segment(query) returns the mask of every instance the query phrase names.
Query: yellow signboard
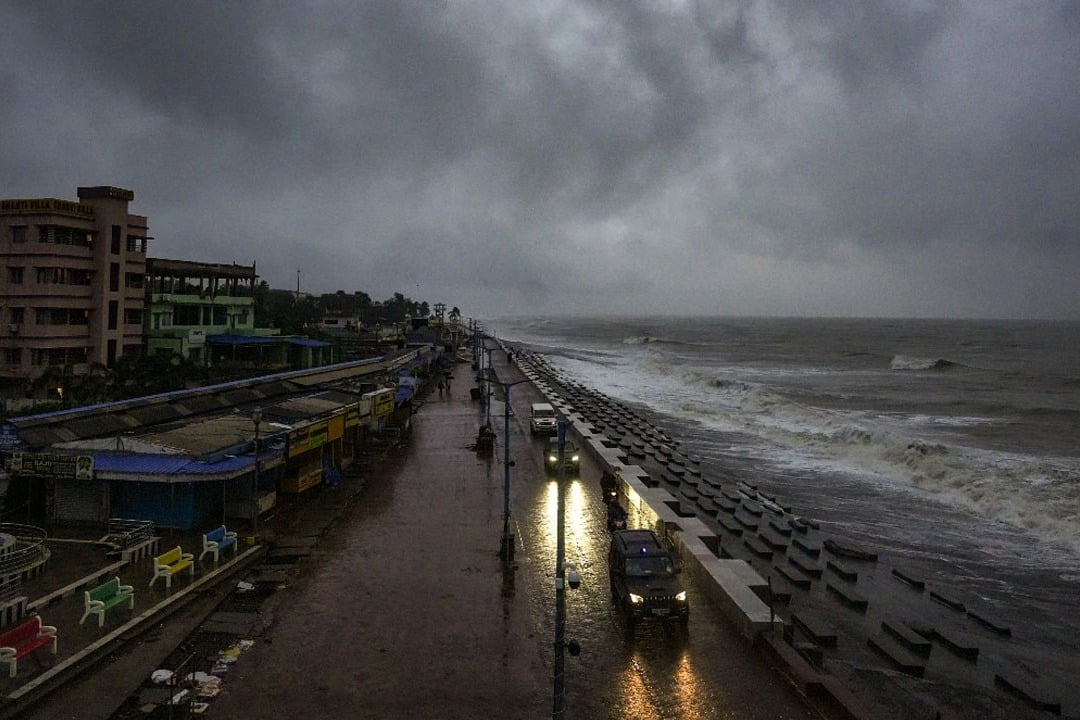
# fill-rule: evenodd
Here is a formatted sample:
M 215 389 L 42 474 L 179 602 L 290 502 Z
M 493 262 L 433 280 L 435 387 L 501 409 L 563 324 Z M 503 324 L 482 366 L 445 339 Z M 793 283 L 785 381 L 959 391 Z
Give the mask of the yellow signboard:
M 394 406 L 394 391 L 391 389 L 387 389 L 378 391 L 374 394 L 372 405 L 372 415 L 375 419 L 387 416 L 393 412 Z

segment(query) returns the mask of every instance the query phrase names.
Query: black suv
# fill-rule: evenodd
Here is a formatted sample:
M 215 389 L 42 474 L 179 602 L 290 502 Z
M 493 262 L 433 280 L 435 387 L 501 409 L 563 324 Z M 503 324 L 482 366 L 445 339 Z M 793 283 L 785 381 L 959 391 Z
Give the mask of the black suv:
M 689 605 L 686 592 L 677 576 L 676 561 L 672 553 L 652 531 L 644 529 L 616 530 L 612 535 L 608 558 L 609 578 L 612 597 L 625 614 L 628 626 L 632 627 L 641 619 L 678 619 L 685 627 L 689 618 Z

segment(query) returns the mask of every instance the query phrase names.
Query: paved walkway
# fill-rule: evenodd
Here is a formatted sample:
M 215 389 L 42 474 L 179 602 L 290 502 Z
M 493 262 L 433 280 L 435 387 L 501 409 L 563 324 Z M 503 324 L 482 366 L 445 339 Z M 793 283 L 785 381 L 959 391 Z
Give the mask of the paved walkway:
M 450 393 L 429 392 L 416 419 L 408 450 L 379 464 L 366 476 L 353 475 L 337 488 L 321 486 L 281 508 L 259 528 L 266 545 L 241 555 L 232 578 L 213 589 L 206 578 L 213 563 L 201 565 L 195 579 L 177 578 L 168 593 L 160 582 L 151 591 L 149 559 L 104 573 L 101 550 L 76 543 L 57 544 L 49 571 L 25 589 L 35 599 L 86 576 L 113 577 L 136 586 L 136 611 L 111 610 L 104 628 L 77 624 L 83 609 L 81 588 L 42 606 L 42 619 L 61 628 L 59 655 L 22 659 L 18 677 L 5 686 L 0 718 L 105 720 L 122 716 L 145 695 L 148 675 L 175 658 L 176 650 L 206 632 L 215 612 L 240 578 L 258 583 L 263 574 L 281 581 L 277 592 L 260 609 L 249 637 L 255 642 L 224 677 L 222 694 L 211 700 L 210 712 L 216 717 L 461 717 L 460 708 L 476 708 L 476 716 L 516 717 L 505 705 L 509 696 L 528 718 L 547 712 L 551 682 L 541 656 L 547 645 L 535 636 L 525 602 L 514 603 L 514 577 L 505 577 L 498 552 L 502 529 L 502 475 L 499 461 L 479 458 L 471 448 L 481 416 L 480 405 L 469 397 L 473 374 L 467 365 L 458 365 Z M 256 554 L 287 552 L 299 540 L 311 552 L 326 561 L 238 566 Z M 177 544 L 198 554 L 193 537 L 172 536 L 162 540 L 162 550 Z M 149 610 L 174 597 L 177 602 L 167 615 L 150 616 Z M 76 657 L 99 645 L 89 673 Z M 28 707 L 19 701 L 43 689 L 49 692 Z M 315 710 L 309 698 L 312 688 L 324 695 Z M 297 673 L 298 668 L 321 668 L 325 671 Z M 207 585 L 187 592 L 196 583 Z
M 373 478 L 324 543 L 326 555 L 316 570 L 279 598 L 280 602 L 261 641 L 240 659 L 211 710 L 219 717 L 287 717 L 291 719 L 386 718 L 539 717 L 550 711 L 550 678 L 540 655 L 547 645 L 535 634 L 527 603 L 514 600 L 523 587 L 507 587 L 498 553 L 502 529 L 502 464 L 481 458 L 471 448 L 480 420 L 479 403 L 469 400 L 471 378 L 468 366 L 458 366 L 449 396 L 431 393 L 415 418 L 411 446 L 397 468 Z
M 208 701 L 210 717 L 286 717 L 292 720 L 350 718 L 546 718 L 552 706 L 550 617 L 536 598 L 546 594 L 543 571 L 506 573 L 498 555 L 503 523 L 502 446 L 493 458 L 479 458 L 471 447 L 481 420 L 481 405 L 469 397 L 474 378 L 467 364 L 455 367 L 452 394 L 428 393 L 416 417 L 408 450 L 386 460 L 364 478 L 351 477 L 337 489 L 319 485 L 261 527 L 271 549 L 266 561 L 241 575 L 247 580 L 280 579 L 278 587 L 258 609 L 248 637 L 253 643 L 222 676 L 221 693 Z M 146 716 L 137 709 L 154 695 L 145 691 L 149 674 L 206 631 L 222 601 L 222 592 L 200 593 L 164 621 L 130 634 L 100 669 L 72 680 L 18 717 L 28 720 L 104 720 Z M 724 673 L 725 699 L 752 697 L 763 682 L 742 669 Z M 790 692 L 763 711 L 770 717 L 802 717 L 799 700 Z M 314 557 L 294 564 L 270 564 L 270 556 L 300 545 Z M 602 653 L 580 661 L 582 678 Z M 690 650 L 708 643 L 699 632 Z M 42 672 L 30 661 L 29 679 Z M 94 637 L 97 628 L 80 630 Z

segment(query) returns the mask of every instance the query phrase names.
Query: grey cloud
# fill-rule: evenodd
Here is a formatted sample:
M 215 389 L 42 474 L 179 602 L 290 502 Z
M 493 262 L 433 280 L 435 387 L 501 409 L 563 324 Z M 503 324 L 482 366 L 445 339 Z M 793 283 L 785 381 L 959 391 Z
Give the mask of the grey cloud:
M 743 2 L 415 2 L 229 3 L 10 3 L 0 10 L 0 75 L 9 93 L 0 110 L 5 195 L 71 195 L 78 184 L 120 184 L 136 190 L 135 210 L 149 215 L 160 254 L 257 263 L 270 284 L 290 287 L 300 266 L 306 289 L 422 292 L 425 299 L 486 311 L 710 311 L 795 313 L 811 305 L 792 296 L 812 292 L 814 313 L 854 314 L 871 305 L 880 312 L 948 314 L 950 307 L 1009 309 L 987 299 L 1011 297 L 1023 314 L 1068 314 L 1080 298 L 1066 276 L 1080 265 L 1080 211 L 1074 197 L 1080 174 L 1080 25 L 1076 2 L 1016 5 L 956 0 L 905 2 L 750 0 Z M 820 263 L 823 257 L 849 258 L 852 272 L 882 277 L 876 285 L 852 285 Z M 1030 262 L 1024 274 L 1011 273 L 1010 253 L 1021 249 Z M 1042 299 L 1028 289 L 1036 281 L 1048 290 Z

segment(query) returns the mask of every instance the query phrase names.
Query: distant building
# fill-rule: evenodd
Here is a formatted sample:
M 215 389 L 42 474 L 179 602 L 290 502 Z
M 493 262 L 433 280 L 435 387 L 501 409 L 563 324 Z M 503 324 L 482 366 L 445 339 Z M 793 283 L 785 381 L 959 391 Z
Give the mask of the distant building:
M 146 338 L 147 354 L 175 354 L 199 365 L 211 364 L 212 358 L 207 349 L 208 338 L 220 335 L 239 337 L 264 337 L 278 335 L 278 329 L 255 329 L 254 291 L 257 283 L 256 265 L 222 264 L 152 258 L 148 258 L 146 268 Z
M 319 325 L 319 329 L 324 332 L 331 333 L 345 333 L 358 334 L 362 325 L 358 313 L 348 314 L 337 313 L 335 314 L 328 314 L 321 318 Z
M 62 388 L 63 377 L 89 374 L 94 367 L 111 368 L 120 356 L 141 354 L 143 346 L 144 283 L 148 235 L 148 218 L 127 212 L 135 194 L 130 190 L 108 186 L 78 187 L 78 201 L 50 198 L 0 199 L 0 357 L 0 393 L 5 399 L 29 396 L 34 381 L 47 380 Z

